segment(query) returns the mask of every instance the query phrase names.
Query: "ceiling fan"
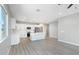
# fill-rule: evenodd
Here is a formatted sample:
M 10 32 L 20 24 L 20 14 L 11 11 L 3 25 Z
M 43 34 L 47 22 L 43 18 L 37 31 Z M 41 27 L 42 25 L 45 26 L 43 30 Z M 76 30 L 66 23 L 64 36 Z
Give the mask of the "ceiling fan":
M 71 8 L 74 4 L 69 4 L 69 7 L 68 5 L 67 9 Z M 57 5 L 61 5 L 63 4 L 59 4 Z
M 71 8 L 74 4 L 70 4 L 67 8 L 67 9 Z

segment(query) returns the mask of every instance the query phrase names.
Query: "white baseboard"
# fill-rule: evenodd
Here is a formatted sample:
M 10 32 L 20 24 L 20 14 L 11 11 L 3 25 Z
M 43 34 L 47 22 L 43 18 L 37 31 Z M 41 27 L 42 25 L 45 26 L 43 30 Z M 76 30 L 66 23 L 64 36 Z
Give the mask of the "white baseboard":
M 78 46 L 79 46 L 79 44 L 74 43 L 61 40 L 57 40 L 61 42 L 62 42 L 73 45 Z

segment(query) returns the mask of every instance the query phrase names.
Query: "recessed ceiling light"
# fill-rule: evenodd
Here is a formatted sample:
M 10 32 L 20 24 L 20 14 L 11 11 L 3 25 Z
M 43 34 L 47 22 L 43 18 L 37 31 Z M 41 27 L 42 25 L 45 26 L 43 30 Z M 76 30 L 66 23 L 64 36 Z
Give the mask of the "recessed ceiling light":
M 62 4 L 57 4 L 60 5 Z
M 39 10 L 41 9 L 36 9 L 37 12 L 41 11 Z

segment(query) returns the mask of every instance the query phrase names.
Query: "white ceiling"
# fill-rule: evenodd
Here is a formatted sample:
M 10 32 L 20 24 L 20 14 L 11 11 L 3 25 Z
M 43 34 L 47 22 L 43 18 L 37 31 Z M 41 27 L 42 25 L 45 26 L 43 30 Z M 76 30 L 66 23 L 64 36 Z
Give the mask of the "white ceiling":
M 41 23 L 49 23 L 55 21 L 57 18 L 69 15 L 75 13 L 79 12 L 79 5 L 74 5 L 69 9 L 67 9 L 67 8 L 69 4 L 63 4 L 59 5 L 55 4 L 9 4 L 9 7 L 12 14 L 17 20 L 22 21 L 28 22 Z M 38 10 L 38 13 L 37 10 L 37 9 L 41 9 L 39 10 L 41 11 Z

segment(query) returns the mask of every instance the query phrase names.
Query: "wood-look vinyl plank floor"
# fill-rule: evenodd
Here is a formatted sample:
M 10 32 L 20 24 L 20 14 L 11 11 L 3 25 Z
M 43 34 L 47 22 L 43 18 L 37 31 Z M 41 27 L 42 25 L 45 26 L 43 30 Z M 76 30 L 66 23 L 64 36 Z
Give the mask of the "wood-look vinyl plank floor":
M 10 55 L 79 55 L 79 47 L 77 46 L 72 45 L 61 42 L 60 42 L 55 39 L 47 39 L 35 41 L 32 41 L 28 39 L 24 39 L 19 43 L 21 44 L 11 46 L 11 48 L 9 54 Z

